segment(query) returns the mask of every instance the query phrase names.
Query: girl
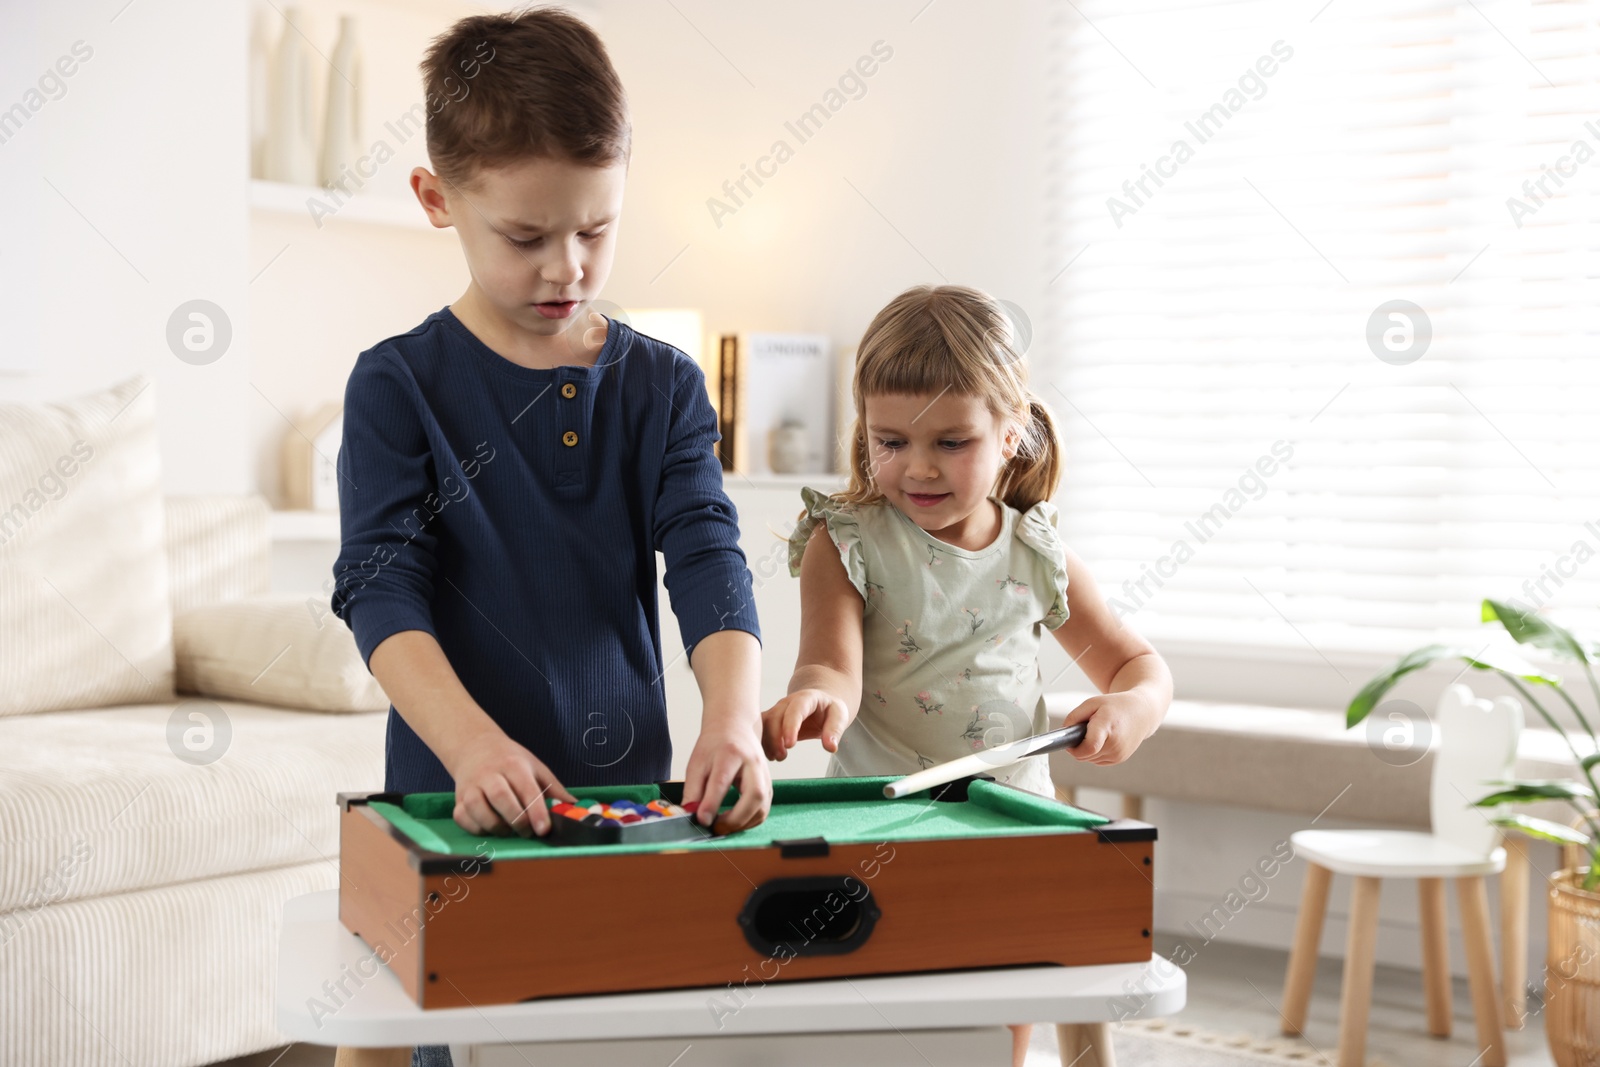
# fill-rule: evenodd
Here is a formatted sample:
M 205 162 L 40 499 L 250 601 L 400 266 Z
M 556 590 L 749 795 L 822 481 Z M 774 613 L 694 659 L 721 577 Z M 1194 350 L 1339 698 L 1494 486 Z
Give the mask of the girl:
M 1086 738 L 1072 753 L 1077 759 L 1107 766 L 1125 760 L 1160 723 L 1171 700 L 1171 674 L 1151 645 L 1115 619 L 1083 563 L 1062 544 L 1050 498 L 1060 481 L 1060 448 L 1049 409 L 1028 388 L 1026 366 L 1014 344 L 1009 318 L 991 297 L 968 287 L 923 285 L 900 294 L 873 319 L 860 343 L 854 379 L 856 414 L 848 489 L 834 497 L 803 488 L 805 511 L 789 540 L 790 571 L 801 579 L 802 621 L 798 662 L 785 697 L 763 714 L 763 745 L 769 758 L 781 761 L 799 741 L 819 738 L 830 755 L 829 776 L 900 775 L 1048 729 L 1037 652 L 1046 628 L 1102 692 L 1074 708 L 1065 723 L 1087 722 Z M 997 780 L 1053 796 L 1045 755 L 994 771 Z M 1014 1027 L 1014 1062 L 1021 1067 L 1031 1027 Z

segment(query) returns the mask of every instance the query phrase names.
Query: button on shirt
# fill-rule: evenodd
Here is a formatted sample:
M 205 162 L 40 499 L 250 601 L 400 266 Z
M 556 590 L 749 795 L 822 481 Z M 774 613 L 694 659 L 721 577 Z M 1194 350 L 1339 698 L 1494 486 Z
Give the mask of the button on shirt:
M 656 552 L 665 556 L 665 578 L 685 648 L 724 628 L 760 635 L 734 508 L 723 491 L 714 418 L 701 370 L 683 352 L 610 319 L 605 344 L 591 366 L 523 368 L 488 348 L 445 307 L 405 334 L 388 339 L 360 354 L 347 385 L 339 470 L 342 547 L 334 568 L 333 611 L 351 627 L 364 661 L 385 638 L 406 629 L 433 633 L 469 693 L 501 727 L 569 785 L 651 782 L 670 777 L 671 755 L 661 674 L 664 668 L 658 621 Z M 441 763 L 391 706 L 386 749 L 386 791 L 450 791 L 455 786 Z

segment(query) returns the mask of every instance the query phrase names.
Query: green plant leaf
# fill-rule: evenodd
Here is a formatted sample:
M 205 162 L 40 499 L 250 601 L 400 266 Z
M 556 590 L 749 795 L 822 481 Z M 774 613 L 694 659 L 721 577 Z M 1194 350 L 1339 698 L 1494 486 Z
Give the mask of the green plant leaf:
M 1393 686 L 1408 674 L 1443 659 L 1461 659 L 1476 669 L 1502 671 L 1528 681 L 1553 686 L 1559 685 L 1559 679 L 1544 675 L 1526 661 L 1497 651 L 1474 653 L 1460 647 L 1437 644 L 1418 649 L 1405 655 L 1392 666 L 1374 677 L 1360 690 L 1347 707 L 1347 728 L 1354 727 L 1364 720 Z
M 1543 648 L 1581 662 L 1592 662 L 1589 650 L 1583 641 L 1563 627 L 1536 613 L 1521 611 L 1505 603 L 1485 598 L 1481 607 L 1481 618 L 1483 622 L 1499 621 L 1517 643 Z
M 1572 780 L 1531 780 L 1506 783 L 1504 788 L 1485 796 L 1474 802 L 1475 806 L 1488 807 L 1506 803 L 1524 803 L 1545 800 L 1568 800 L 1593 802 L 1595 798 L 1593 791 L 1587 786 Z
M 1556 843 L 1586 846 L 1590 844 L 1590 837 L 1581 831 L 1561 824 L 1520 814 L 1509 814 L 1491 817 L 1490 822 L 1505 828 L 1517 830 L 1529 836 Z
M 1401 678 L 1438 660 L 1455 657 L 1461 651 L 1451 646 L 1435 644 L 1415 650 L 1405 655 L 1392 666 L 1372 678 L 1351 701 L 1347 709 L 1347 729 L 1362 722 L 1382 698 Z
M 1584 757 L 1581 762 L 1582 768 L 1587 771 L 1591 769 L 1598 763 L 1600 763 L 1600 753 L 1595 753 Z

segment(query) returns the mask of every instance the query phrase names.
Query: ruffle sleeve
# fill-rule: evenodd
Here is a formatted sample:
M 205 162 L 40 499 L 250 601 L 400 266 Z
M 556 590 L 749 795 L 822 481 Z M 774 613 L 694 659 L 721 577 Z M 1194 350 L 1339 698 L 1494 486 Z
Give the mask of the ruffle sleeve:
M 1067 577 L 1064 542 L 1060 538 L 1056 525 L 1058 513 L 1054 505 L 1047 501 L 1036 504 L 1018 518 L 1015 535 L 1036 552 L 1043 560 L 1050 575 L 1048 591 L 1045 595 L 1048 605 L 1041 621 L 1052 630 L 1063 624 L 1069 616 L 1067 604 Z
M 791 576 L 798 576 L 805 550 L 818 523 L 824 523 L 832 541 L 837 548 L 849 580 L 865 600 L 869 594 L 869 585 L 862 545 L 857 505 L 837 501 L 832 496 L 804 486 L 800 493 L 806 510 L 788 539 L 788 562 Z

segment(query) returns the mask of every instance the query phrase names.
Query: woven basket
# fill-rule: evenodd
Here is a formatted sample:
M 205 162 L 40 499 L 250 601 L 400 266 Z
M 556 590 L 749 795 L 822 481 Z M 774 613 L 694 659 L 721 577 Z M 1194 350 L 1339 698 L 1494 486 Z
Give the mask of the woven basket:
M 1570 865 L 1556 874 L 1548 882 L 1548 943 L 1545 980 L 1545 1030 L 1556 1067 L 1600 1067 L 1600 893 L 1582 890 L 1578 885 L 1589 868 L 1574 866 Z

